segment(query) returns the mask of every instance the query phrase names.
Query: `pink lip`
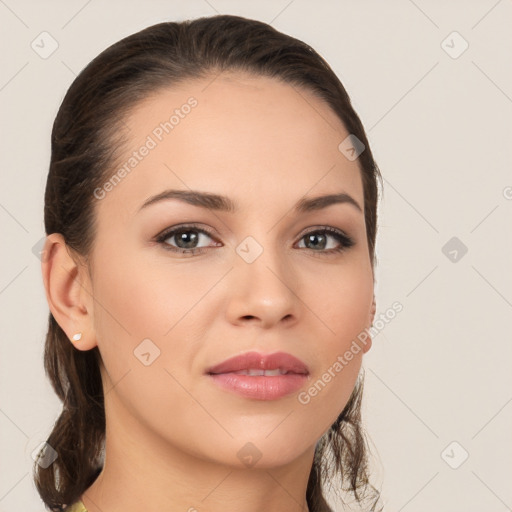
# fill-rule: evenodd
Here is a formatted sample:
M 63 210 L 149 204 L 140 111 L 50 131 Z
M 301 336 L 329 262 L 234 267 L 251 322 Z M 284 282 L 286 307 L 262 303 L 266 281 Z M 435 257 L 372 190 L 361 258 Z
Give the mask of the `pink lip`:
M 248 398 L 260 400 L 275 400 L 295 392 L 302 387 L 308 379 L 309 369 L 302 361 L 291 355 L 283 352 L 277 352 L 269 355 L 265 355 L 254 352 L 250 352 L 231 358 L 205 371 L 213 381 L 222 388 Z M 273 376 L 255 376 L 235 374 L 236 371 L 254 369 L 268 370 L 279 369 L 287 374 Z
M 255 369 L 272 370 L 278 368 L 289 373 L 302 374 L 308 374 L 309 372 L 307 365 L 297 358 L 285 352 L 277 352 L 266 355 L 254 352 L 249 352 L 230 358 L 215 366 L 208 369 L 205 373 L 212 374 L 217 374 L 234 372 L 242 370 Z

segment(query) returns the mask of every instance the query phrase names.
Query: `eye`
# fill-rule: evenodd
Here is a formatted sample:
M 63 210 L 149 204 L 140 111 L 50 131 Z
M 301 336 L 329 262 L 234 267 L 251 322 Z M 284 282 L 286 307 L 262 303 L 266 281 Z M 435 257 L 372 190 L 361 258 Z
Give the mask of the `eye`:
M 213 240 L 213 234 L 204 228 L 200 228 L 194 225 L 181 225 L 166 230 L 156 237 L 155 241 L 159 243 L 167 250 L 181 254 L 196 254 L 203 253 L 210 247 L 218 247 L 223 245 L 215 240 L 213 244 L 207 245 L 208 239 Z M 353 239 L 341 231 L 331 227 L 323 227 L 320 229 L 316 229 L 307 233 L 300 238 L 299 248 L 304 248 L 322 255 L 327 255 L 340 252 L 352 247 L 355 243 Z M 304 240 L 305 244 L 301 246 L 300 243 Z
M 324 253 L 337 253 L 345 250 L 351 247 L 355 244 L 354 240 L 340 230 L 329 227 L 323 227 L 323 228 L 308 232 L 308 233 L 302 236 L 301 241 L 305 239 L 305 248 L 310 249 L 315 252 Z M 331 241 L 331 246 L 329 248 L 329 238 L 336 240 L 338 245 L 336 247 L 336 241 L 333 248 Z
M 212 234 L 204 229 L 193 226 L 182 225 L 165 231 L 159 235 L 155 240 L 163 245 L 166 249 L 174 252 L 196 254 L 204 251 L 208 246 L 200 246 L 199 244 L 213 238 Z M 214 246 L 221 245 L 216 242 Z

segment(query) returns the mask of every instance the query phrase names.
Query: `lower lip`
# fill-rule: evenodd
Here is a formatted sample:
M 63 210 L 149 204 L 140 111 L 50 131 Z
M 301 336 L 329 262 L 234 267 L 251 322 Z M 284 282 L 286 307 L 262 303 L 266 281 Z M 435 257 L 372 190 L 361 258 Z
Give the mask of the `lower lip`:
M 273 376 L 253 376 L 230 373 L 212 374 L 209 375 L 217 385 L 224 389 L 235 393 L 244 397 L 260 400 L 275 400 L 296 392 L 304 385 L 307 380 L 307 375 L 303 374 L 289 374 Z

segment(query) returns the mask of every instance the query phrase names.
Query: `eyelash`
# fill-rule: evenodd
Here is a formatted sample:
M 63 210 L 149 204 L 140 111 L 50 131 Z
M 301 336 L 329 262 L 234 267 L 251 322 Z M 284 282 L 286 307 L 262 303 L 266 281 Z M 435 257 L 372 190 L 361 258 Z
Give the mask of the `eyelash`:
M 192 225 L 180 225 L 164 231 L 155 237 L 154 241 L 162 245 L 164 249 L 173 252 L 183 254 L 189 254 L 193 255 L 203 253 L 212 246 L 188 249 L 183 249 L 172 246 L 165 242 L 168 239 L 180 232 L 194 231 L 205 234 L 214 240 L 214 235 L 209 230 Z M 328 234 L 334 237 L 340 244 L 338 248 L 317 251 L 313 249 L 305 248 L 311 252 L 327 256 L 338 254 L 346 250 L 355 245 L 355 241 L 350 237 L 341 231 L 337 229 L 325 226 L 321 228 L 310 231 L 302 235 L 300 240 L 311 234 Z

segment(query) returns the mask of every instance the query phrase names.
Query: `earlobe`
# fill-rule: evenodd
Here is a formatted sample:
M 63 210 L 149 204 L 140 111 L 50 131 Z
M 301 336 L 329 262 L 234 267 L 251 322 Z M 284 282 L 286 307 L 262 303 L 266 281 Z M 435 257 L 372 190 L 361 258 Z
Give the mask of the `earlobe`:
M 88 350 L 97 345 L 92 326 L 92 301 L 90 293 L 85 289 L 81 279 L 83 272 L 78 263 L 73 259 L 62 235 L 58 233 L 53 233 L 46 238 L 41 266 L 44 286 L 48 305 L 53 316 L 75 347 L 81 350 Z

